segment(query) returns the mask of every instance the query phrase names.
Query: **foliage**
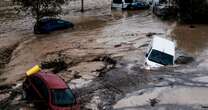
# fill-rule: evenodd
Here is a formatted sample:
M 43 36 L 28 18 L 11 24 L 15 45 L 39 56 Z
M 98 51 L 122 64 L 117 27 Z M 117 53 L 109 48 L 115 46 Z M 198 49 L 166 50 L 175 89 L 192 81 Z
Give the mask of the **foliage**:
M 57 16 L 58 15 L 62 12 L 62 7 L 60 6 L 68 2 L 70 0 L 13 0 L 13 3 L 20 6 L 20 8 L 19 9 L 29 13 L 33 13 L 32 14 L 36 19 L 37 20 L 41 19 L 43 17 L 49 16 L 49 17 L 53 16 Z
M 176 4 L 178 7 L 178 11 L 179 19 L 184 22 L 193 23 L 203 23 L 207 22 L 208 24 L 207 18 L 208 20 L 208 5 L 207 0 L 176 0 Z

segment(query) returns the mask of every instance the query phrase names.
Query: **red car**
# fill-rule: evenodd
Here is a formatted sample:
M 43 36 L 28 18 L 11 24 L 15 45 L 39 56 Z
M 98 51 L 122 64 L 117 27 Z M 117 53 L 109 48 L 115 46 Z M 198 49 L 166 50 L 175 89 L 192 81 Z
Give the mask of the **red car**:
M 42 107 L 40 108 L 46 107 L 50 110 L 80 110 L 80 108 L 79 104 L 76 99 L 75 95 L 73 94 L 71 90 L 68 86 L 64 81 L 63 79 L 56 75 L 51 73 L 40 72 L 40 73 L 29 76 L 26 79 L 23 83 L 23 88 L 25 99 L 29 101 L 29 102 L 33 102 L 36 106 L 37 107 Z

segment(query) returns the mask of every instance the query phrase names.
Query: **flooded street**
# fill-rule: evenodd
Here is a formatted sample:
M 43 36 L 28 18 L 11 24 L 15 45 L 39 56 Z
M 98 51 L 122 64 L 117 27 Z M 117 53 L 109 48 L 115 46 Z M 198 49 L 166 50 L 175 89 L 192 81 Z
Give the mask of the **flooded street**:
M 70 8 L 65 7 L 64 15 L 60 16 L 64 19 L 73 22 L 76 26 L 72 29 L 64 30 L 43 35 L 33 35 L 33 29 L 34 21 L 31 16 L 26 16 L 22 15 L 17 16 L 13 15 L 15 11 L 3 5 L 0 9 L 0 40 L 0 75 L 0 83 L 2 90 L 0 93 L 0 109 L 12 109 L 12 107 L 17 107 L 17 109 L 34 109 L 34 107 L 27 104 L 21 99 L 20 93 L 7 101 L 9 94 L 5 95 L 4 89 L 5 85 L 19 86 L 15 84 L 21 84 L 28 69 L 37 64 L 52 62 L 58 59 L 63 59 L 67 67 L 57 72 L 69 85 L 78 94 L 81 105 L 81 109 L 86 110 L 141 110 L 206 110 L 208 107 L 207 85 L 208 87 L 207 76 L 208 59 L 207 61 L 208 51 L 207 44 L 208 29 L 208 25 L 194 25 L 194 28 L 187 25 L 183 25 L 168 21 L 162 21 L 153 15 L 150 10 L 136 11 L 123 11 L 110 9 L 110 0 L 105 0 L 102 4 L 99 0 L 94 2 L 88 0 L 86 3 L 86 13 L 79 13 L 79 7 L 75 7 L 79 2 L 74 1 L 69 4 Z M 173 40 L 177 42 L 177 54 L 184 54 L 194 57 L 195 61 L 186 65 L 175 65 L 171 67 L 165 67 L 152 71 L 143 70 L 144 56 L 151 38 L 146 35 L 151 33 L 158 34 Z M 6 17 L 5 10 L 7 10 L 10 15 Z

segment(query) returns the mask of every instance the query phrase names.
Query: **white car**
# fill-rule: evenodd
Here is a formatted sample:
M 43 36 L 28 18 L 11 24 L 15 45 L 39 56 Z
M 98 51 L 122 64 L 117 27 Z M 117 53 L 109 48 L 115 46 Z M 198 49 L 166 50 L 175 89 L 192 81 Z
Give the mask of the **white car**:
M 157 68 L 163 66 L 169 65 L 173 65 L 175 60 L 175 52 L 176 44 L 172 41 L 162 38 L 158 36 L 153 36 L 153 39 L 149 47 L 148 51 L 145 56 L 145 68 L 148 69 Z
M 110 7 L 115 8 L 126 9 L 133 1 L 134 0 L 112 0 L 112 6 Z

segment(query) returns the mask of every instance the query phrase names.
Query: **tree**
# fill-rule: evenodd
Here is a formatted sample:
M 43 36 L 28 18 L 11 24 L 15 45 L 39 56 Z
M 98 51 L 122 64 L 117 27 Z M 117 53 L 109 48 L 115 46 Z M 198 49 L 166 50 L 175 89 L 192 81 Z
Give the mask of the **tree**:
M 50 17 L 59 15 L 62 11 L 62 7 L 61 6 L 69 1 L 70 0 L 13 0 L 13 3 L 21 7 L 19 9 L 29 13 L 33 13 L 32 14 L 35 18 L 37 21 L 41 19 L 43 17 Z
M 178 8 L 178 12 L 179 18 L 182 22 L 191 23 L 208 23 L 207 18 L 208 20 L 208 5 L 207 0 L 175 0 L 176 2 L 176 4 Z

